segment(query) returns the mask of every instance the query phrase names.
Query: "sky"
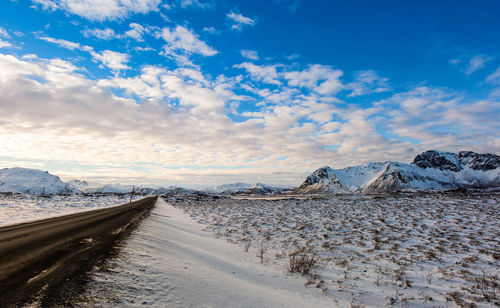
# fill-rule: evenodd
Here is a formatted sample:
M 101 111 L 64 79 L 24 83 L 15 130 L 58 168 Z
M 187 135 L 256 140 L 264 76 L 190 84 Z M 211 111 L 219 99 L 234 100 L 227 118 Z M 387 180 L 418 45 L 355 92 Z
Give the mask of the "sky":
M 323 166 L 341 168 L 373 161 L 393 161 L 410 162 L 417 153 L 432 149 L 455 152 L 463 150 L 500 153 L 500 1 L 361 1 L 277 0 L 257 1 L 199 0 L 6 0 L 0 3 L 0 168 L 17 166 L 47 170 L 66 179 L 78 178 L 104 183 L 135 183 L 194 187 L 236 182 L 299 185 L 309 173 Z

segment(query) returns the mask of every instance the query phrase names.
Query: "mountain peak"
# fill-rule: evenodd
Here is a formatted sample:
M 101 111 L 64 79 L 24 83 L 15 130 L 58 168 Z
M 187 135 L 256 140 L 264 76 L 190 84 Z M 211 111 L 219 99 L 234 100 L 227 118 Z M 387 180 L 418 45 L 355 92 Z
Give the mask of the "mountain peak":
M 488 170 L 492 170 L 500 167 L 500 157 L 497 155 L 489 153 L 484 154 L 480 154 L 470 151 L 462 151 L 457 154 L 449 152 L 445 152 L 436 150 L 430 150 L 417 155 L 412 163 L 424 169 L 431 168 L 442 170 L 448 170 L 457 172 L 467 167 L 474 170 L 480 170 L 484 171 Z
M 10 168 L 0 169 L 0 192 L 8 192 L 34 194 L 72 194 L 78 191 L 69 185 L 65 183 L 57 176 L 51 174 L 47 171 L 43 171 L 34 169 L 16 167 Z
M 436 150 L 430 150 L 422 153 L 416 156 L 413 161 L 412 164 L 416 165 L 421 168 L 432 168 L 441 170 L 445 170 L 458 171 L 462 169 L 457 154 L 449 152 L 444 152 Z
M 300 187 L 293 192 L 301 194 L 314 193 L 374 192 L 406 190 L 439 190 L 465 187 L 500 187 L 500 156 L 493 154 L 480 154 L 469 151 L 463 151 L 458 154 L 434 150 L 430 150 L 417 155 L 411 164 L 396 162 L 371 162 L 364 165 L 349 167 L 342 169 L 333 169 L 329 167 L 323 167 L 316 170 L 310 175 L 306 179 Z

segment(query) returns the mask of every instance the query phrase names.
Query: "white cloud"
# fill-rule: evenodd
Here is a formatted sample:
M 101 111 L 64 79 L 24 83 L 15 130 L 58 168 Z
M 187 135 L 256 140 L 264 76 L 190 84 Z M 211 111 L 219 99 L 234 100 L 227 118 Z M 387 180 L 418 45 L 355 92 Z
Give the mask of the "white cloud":
M 11 46 L 13 45 L 9 42 L 5 41 L 1 39 L 0 40 L 0 48 L 12 47 Z
M 493 84 L 500 84 L 500 67 L 498 67 L 495 71 L 486 78 L 486 82 Z
M 192 7 L 204 9 L 210 9 L 215 8 L 215 1 L 213 0 L 209 1 L 205 0 L 206 1 L 200 0 L 179 0 L 179 4 L 181 8 L 185 8 Z
M 96 38 L 102 40 L 109 40 L 115 38 L 116 38 L 116 34 L 114 30 L 110 28 L 100 29 L 95 28 L 93 29 L 86 29 L 82 31 L 82 34 L 86 37 L 91 37 Z
M 0 25 L 0 38 L 9 39 L 11 38 L 7 31 L 2 27 Z
M 257 51 L 249 50 L 241 50 L 241 55 L 245 58 L 252 60 L 259 60 L 259 57 Z
M 316 64 L 314 65 L 309 65 L 309 68 L 301 71 L 291 71 L 284 74 L 284 78 L 287 79 L 290 86 L 295 86 L 309 89 L 321 95 L 329 95 L 337 93 L 343 88 L 340 78 L 343 74 L 343 71 L 334 69 L 329 66 Z
M 204 27 L 202 31 L 209 33 L 213 35 L 220 35 L 221 33 L 222 32 L 218 30 L 214 27 Z
M 247 70 L 251 78 L 272 85 L 246 86 L 242 76 L 231 77 L 206 75 L 198 68 L 178 68 L 174 70 L 150 65 L 144 66 L 138 75 L 116 76 L 98 80 L 84 76 L 85 71 L 62 59 L 42 59 L 32 55 L 22 58 L 0 54 L 0 107 L 0 112 L 7 116 L 0 118 L 0 143 L 2 151 L 20 161 L 52 159 L 63 163 L 76 160 L 80 163 L 100 166 L 98 174 L 160 180 L 167 177 L 175 181 L 218 181 L 227 176 L 235 177 L 243 172 L 250 181 L 260 178 L 270 179 L 285 172 L 287 183 L 299 184 L 304 173 L 324 165 L 339 167 L 375 160 L 408 160 L 417 152 L 428 148 L 457 149 L 472 148 L 478 151 L 499 152 L 498 138 L 490 139 L 500 128 L 494 115 L 500 113 L 500 103 L 494 100 L 468 101 L 448 90 L 420 87 L 408 92 L 395 94 L 390 98 L 372 105 L 367 102 L 363 105 L 339 103 L 331 95 L 346 88 L 340 81 L 342 72 L 329 66 L 311 65 L 303 70 L 280 72 L 277 65 L 260 66 L 247 62 L 235 66 Z M 91 49 L 100 62 L 118 70 L 127 68 L 128 55 L 105 51 L 99 53 Z M 55 43 L 73 50 L 85 50 L 91 47 L 62 40 L 50 39 Z M 153 165 L 152 171 L 142 173 L 130 168 L 136 162 Z M 252 104 L 252 112 L 238 112 L 239 102 Z M 368 84 L 377 83 L 371 74 L 361 74 L 359 79 Z M 252 93 L 251 99 L 235 94 L 244 86 Z M 232 122 L 229 112 L 242 116 L 243 120 Z M 418 140 L 411 144 L 407 139 Z
M 351 82 L 346 85 L 345 88 L 352 91 L 347 97 L 353 97 L 375 93 L 379 93 L 387 91 L 391 89 L 388 83 L 388 79 L 380 76 L 378 73 L 372 70 L 366 70 L 362 71 L 355 72 L 355 79 Z
M 116 38 L 120 39 L 125 38 L 131 38 L 135 40 L 140 42 L 144 41 L 143 36 L 148 33 L 150 33 L 156 29 L 156 27 L 146 26 L 141 25 L 136 23 L 129 23 L 130 30 L 125 31 L 123 34 L 118 34 L 112 29 L 108 27 L 103 29 L 93 28 L 95 29 L 86 29 L 81 32 L 86 37 L 92 37 L 103 40 L 108 40 Z
M 138 51 L 155 51 L 155 49 L 149 46 L 144 47 L 138 46 L 137 46 L 133 48 L 135 49 L 133 50 Z
M 41 5 L 42 9 L 47 10 L 62 10 L 93 21 L 101 21 L 121 19 L 125 18 L 132 14 L 140 13 L 145 14 L 154 11 L 159 11 L 159 5 L 161 4 L 161 0 L 32 0 L 33 2 Z
M 138 41 L 143 41 L 143 35 L 147 30 L 141 25 L 136 23 L 132 23 L 129 25 L 131 29 L 125 32 L 125 36 L 132 38 Z
M 128 54 L 107 50 L 102 51 L 104 52 L 96 52 L 91 46 L 83 45 L 73 42 L 62 39 L 57 39 L 50 37 L 37 37 L 40 39 L 60 46 L 61 47 L 71 50 L 78 50 L 88 52 L 92 57 L 96 61 L 102 63 L 102 67 L 106 67 L 112 70 L 112 72 L 116 74 L 121 70 L 130 69 L 130 67 L 126 65 L 130 58 Z
M 164 47 L 165 51 L 168 53 L 175 51 L 179 51 L 183 53 L 190 54 L 200 54 L 206 56 L 212 56 L 218 53 L 216 50 L 209 46 L 203 41 L 199 39 L 197 35 L 191 30 L 179 25 L 174 28 L 163 28 L 161 36 L 167 43 Z
M 255 19 L 250 18 L 242 15 L 242 14 L 231 11 L 230 13 L 226 14 L 226 15 L 233 23 L 231 29 L 234 30 L 242 30 L 243 26 L 254 26 L 255 24 Z
M 490 142 L 493 132 L 500 131 L 500 125 L 492 115 L 500 113 L 500 102 L 494 100 L 478 101 L 468 101 L 457 94 L 445 89 L 438 89 L 427 87 L 419 87 L 409 92 L 396 94 L 389 99 L 383 101 L 377 105 L 385 107 L 383 123 L 389 131 L 400 137 L 410 138 L 417 141 L 420 149 L 438 148 L 453 151 L 464 149 L 475 149 L 475 151 L 492 152 L 498 152 L 500 149 L 491 147 Z
M 234 66 L 236 68 L 245 69 L 251 76 L 255 80 L 262 81 L 269 84 L 280 85 L 279 77 L 276 70 L 276 66 L 272 65 L 264 66 L 259 66 L 249 62 L 245 62 Z
M 126 65 L 130 58 L 128 54 L 117 52 L 109 50 L 105 50 L 101 53 L 95 52 L 90 53 L 96 61 L 101 62 L 103 66 L 110 68 L 115 74 L 122 70 L 130 69 L 130 67 Z
M 73 42 L 62 39 L 58 39 L 50 37 L 42 36 L 43 37 L 38 37 L 38 39 L 46 41 L 55 44 L 59 46 L 70 50 L 74 50 L 91 51 L 93 50 L 93 48 L 89 46 L 82 45 L 78 43 Z
M 486 66 L 484 65 L 494 57 L 489 57 L 485 55 L 477 55 L 473 57 L 472 57 L 466 67 L 465 70 L 466 75 L 469 75 L 485 67 Z

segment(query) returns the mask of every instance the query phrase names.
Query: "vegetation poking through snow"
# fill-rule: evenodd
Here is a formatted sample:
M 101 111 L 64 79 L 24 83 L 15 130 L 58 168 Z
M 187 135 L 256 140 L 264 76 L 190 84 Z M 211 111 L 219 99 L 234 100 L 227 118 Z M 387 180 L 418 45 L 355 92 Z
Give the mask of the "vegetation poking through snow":
M 414 193 L 385 196 L 361 196 L 357 195 L 337 196 L 326 199 L 238 200 L 229 198 L 190 200 L 171 200 L 172 204 L 183 209 L 218 236 L 241 246 L 243 250 L 259 254 L 265 243 L 265 253 L 271 263 L 279 264 L 289 272 L 306 273 L 307 285 L 314 286 L 341 302 L 377 306 L 391 305 L 412 306 L 443 306 L 453 304 L 464 306 L 472 305 L 488 307 L 500 304 L 499 297 L 498 275 L 500 264 L 500 193 L 493 191 L 472 192 L 456 191 L 424 194 Z

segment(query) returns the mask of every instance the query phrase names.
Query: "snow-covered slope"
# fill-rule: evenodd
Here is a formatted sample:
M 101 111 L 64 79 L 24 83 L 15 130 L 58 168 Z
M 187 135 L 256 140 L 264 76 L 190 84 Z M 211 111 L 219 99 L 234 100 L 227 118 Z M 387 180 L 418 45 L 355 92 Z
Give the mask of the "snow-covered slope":
M 70 194 L 79 193 L 79 190 L 64 182 L 57 176 L 49 174 L 48 172 L 33 169 L 19 168 L 6 168 L 4 169 L 0 169 L 0 192 L 24 193 L 29 194 Z
M 286 188 L 273 186 L 260 183 L 256 183 L 255 186 L 243 192 L 244 194 L 261 195 L 266 195 L 279 194 L 289 189 Z
M 67 184 L 78 190 L 82 192 L 86 192 L 90 189 L 93 189 L 102 186 L 102 184 L 90 182 L 83 180 L 74 179 L 69 181 L 68 180 Z
M 323 167 L 313 172 L 295 192 L 299 194 L 318 193 L 335 193 L 358 192 L 372 193 L 405 190 L 440 190 L 460 188 L 500 187 L 500 157 L 494 154 L 480 154 L 468 151 L 463 151 L 458 154 L 431 150 L 417 155 L 411 164 L 396 162 L 372 162 L 364 165 L 339 169 L 332 169 L 328 167 Z
M 115 193 L 119 194 L 130 193 L 132 190 L 134 186 L 132 185 L 124 185 L 120 184 L 116 183 L 118 184 L 108 184 L 100 186 L 95 187 L 91 187 L 85 190 L 85 192 L 90 193 Z
M 192 191 L 192 190 L 182 188 L 178 187 L 167 187 L 167 188 L 159 186 L 124 185 L 119 183 L 113 184 L 104 184 L 93 183 L 85 181 L 79 180 L 72 180 L 67 183 L 70 185 L 84 193 L 97 194 L 128 194 L 135 188 L 135 193 L 141 195 L 154 195 L 177 194 L 186 194 Z
M 230 184 L 224 184 L 216 186 L 210 189 L 208 189 L 205 191 L 211 193 L 226 194 L 236 193 L 238 192 L 247 190 L 252 188 L 253 186 L 252 184 L 244 183 L 232 183 Z
M 350 167 L 342 169 L 333 169 L 327 166 L 320 168 L 307 177 L 303 184 L 294 193 L 304 194 L 311 193 L 337 193 L 354 192 L 359 190 L 361 186 L 370 181 L 381 171 L 383 170 L 387 163 L 373 162 L 363 165 Z
M 205 192 L 212 194 L 224 194 L 228 195 L 233 194 L 259 195 L 263 195 L 278 194 L 290 190 L 290 188 L 282 187 L 278 187 L 260 183 L 256 183 L 255 185 L 244 183 L 233 183 L 231 184 L 225 184 L 216 186 L 210 189 L 206 189 Z

